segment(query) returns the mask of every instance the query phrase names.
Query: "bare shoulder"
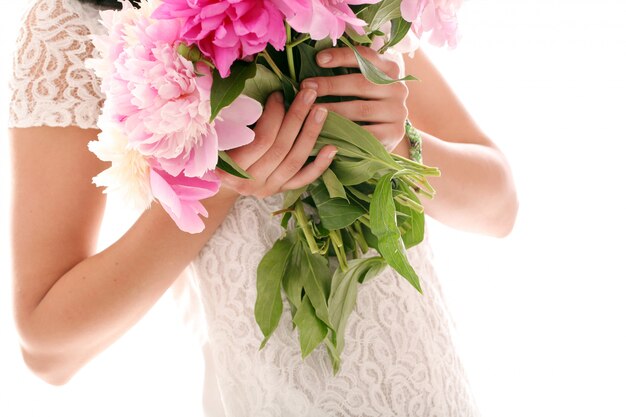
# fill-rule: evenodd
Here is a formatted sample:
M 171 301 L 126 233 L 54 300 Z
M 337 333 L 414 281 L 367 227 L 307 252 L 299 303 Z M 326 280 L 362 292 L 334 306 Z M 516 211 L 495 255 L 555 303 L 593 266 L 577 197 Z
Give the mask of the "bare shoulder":
M 18 322 L 21 314 L 32 310 L 58 278 L 95 250 L 98 232 L 105 204 L 105 196 L 91 182 L 91 178 L 106 168 L 106 164 L 98 160 L 87 148 L 88 141 L 96 139 L 99 130 L 74 127 L 33 127 L 9 129 L 12 169 L 11 235 L 14 269 L 16 313 Z

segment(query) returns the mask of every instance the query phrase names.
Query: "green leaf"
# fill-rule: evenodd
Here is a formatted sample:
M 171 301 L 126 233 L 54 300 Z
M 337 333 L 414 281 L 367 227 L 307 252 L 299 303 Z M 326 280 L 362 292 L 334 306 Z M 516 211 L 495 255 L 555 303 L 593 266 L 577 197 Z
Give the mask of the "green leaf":
M 283 193 L 283 207 L 284 209 L 289 208 L 295 204 L 303 193 L 307 190 L 307 186 L 305 186 L 295 190 L 289 190 Z
M 323 183 L 313 186 L 310 190 L 311 196 L 315 203 L 322 225 L 329 230 L 337 230 L 346 227 L 350 225 L 365 213 L 360 207 L 349 203 L 346 199 L 338 198 L 331 198 L 324 184 Z
M 389 48 L 394 46 L 404 39 L 407 34 L 411 28 L 411 23 L 404 20 L 404 19 L 400 17 L 392 20 L 392 27 L 389 40 L 385 44 L 378 52 L 382 54 Z
M 348 143 L 355 146 L 370 155 L 396 169 L 401 169 L 401 167 L 378 140 L 374 135 L 357 124 L 346 118 L 334 112 L 329 111 L 320 135 L 329 139 L 335 140 L 337 146 L 341 147 L 341 142 Z
M 399 79 L 393 79 L 379 69 L 367 59 L 363 57 L 353 45 L 343 37 L 340 39 L 355 53 L 360 69 L 363 74 L 370 82 L 383 85 L 386 84 L 390 84 L 401 81 L 415 81 L 418 79 L 413 76 L 409 75 Z
M 296 95 L 296 88 L 291 80 L 283 75 L 280 77 L 281 87 L 283 91 L 284 103 L 288 109 L 295 99 Z
M 301 242 L 297 241 L 294 229 L 288 233 L 294 237 L 289 240 L 294 243 L 293 248 L 288 257 L 285 271 L 282 280 L 282 286 L 285 292 L 287 299 L 294 305 L 296 309 L 299 308 L 302 300 L 303 278 L 300 272 L 302 260 L 302 251 L 304 250 Z
M 315 42 L 315 46 L 314 47 L 317 52 L 326 49 L 333 47 L 333 40 L 329 37 L 328 37 L 321 40 Z
M 362 44 L 369 44 L 373 41 L 365 34 L 358 34 L 350 25 L 346 26 L 346 33 L 351 40 L 357 43 Z
M 281 284 L 288 260 L 290 256 L 293 246 L 293 242 L 287 237 L 277 241 L 274 245 L 264 256 L 260 262 L 257 269 L 257 296 L 255 304 L 255 319 L 265 337 L 261 344 L 260 349 L 264 347 L 271 335 L 278 325 L 282 313 L 283 307 L 281 295 Z
M 378 251 L 388 263 L 393 268 L 421 293 L 421 288 L 419 282 L 419 278 L 408 260 L 404 244 L 401 238 L 401 234 L 396 222 L 396 213 L 392 190 L 392 180 L 395 174 L 387 174 L 378 181 L 370 206 L 370 220 L 372 233 L 378 237 Z
M 325 186 L 331 198 L 342 198 L 348 200 L 344 187 L 332 170 L 333 169 L 328 168 L 322 175 L 322 179 Z
M 276 74 L 265 66 L 260 64 L 256 64 L 256 72 L 255 76 L 246 80 L 244 89 L 241 93 L 255 100 L 264 105 L 269 95 L 275 91 L 281 90 L 281 84 L 280 80 Z
M 345 187 L 362 183 L 376 177 L 379 171 L 390 169 L 385 165 L 377 160 L 342 158 L 336 158 L 331 165 L 331 167 L 336 175 Z
M 311 154 L 311 155 L 315 155 L 325 146 L 329 145 L 336 146 L 338 151 L 336 155 L 342 156 L 346 156 L 351 158 L 362 159 L 370 159 L 372 156 L 361 149 L 355 145 L 349 142 L 345 141 L 340 141 L 322 136 L 318 136 L 318 139 Z
M 306 358 L 325 338 L 328 332 L 328 327 L 316 316 L 316 312 L 308 296 L 305 295 L 300 306 L 293 318 L 293 321 L 298 328 L 300 344 L 302 354 L 302 358 Z
M 328 327 L 332 327 L 329 317 L 327 301 L 330 290 L 330 273 L 327 260 L 324 256 L 317 254 L 312 254 L 306 245 L 303 244 L 300 269 L 304 290 L 315 310 L 317 317 L 325 323 Z
M 369 247 L 375 249 L 380 253 L 379 249 L 378 248 L 378 238 L 372 233 L 370 228 L 363 224 L 361 224 L 361 229 L 364 237 Z
M 425 220 L 424 213 L 421 213 L 406 206 L 400 204 L 396 204 L 396 211 L 409 215 L 409 219 L 405 223 L 409 228 L 407 232 L 402 235 L 402 239 L 407 249 L 417 245 L 423 241 L 424 235 Z M 418 197 L 408 185 L 402 181 L 398 181 L 399 187 L 403 194 L 407 197 L 419 204 L 420 202 Z
M 356 304 L 358 283 L 380 274 L 387 264 L 382 257 L 373 257 L 362 259 L 352 260 L 348 261 L 348 268 L 345 272 L 338 269 L 334 272 L 329 300 L 329 312 L 334 331 L 332 331 L 331 340 L 338 355 L 343 351 L 345 340 L 345 330 L 348 319 Z M 339 364 L 333 364 L 334 367 Z
M 354 186 L 346 186 L 347 190 L 356 198 L 360 200 L 369 204 L 371 201 L 371 196 Z
M 325 345 L 327 349 L 327 352 L 331 360 L 333 367 L 333 374 L 335 375 L 339 372 L 341 365 L 340 356 L 335 347 L 332 341 L 332 337 L 333 332 L 329 331 L 327 336 L 324 340 Z
M 219 151 L 218 153 L 219 159 L 216 167 L 234 176 L 245 179 L 251 179 L 251 176 L 244 170 L 224 151 Z
M 401 0 L 383 0 L 380 2 L 368 7 L 361 16 L 368 24 L 371 31 L 376 31 L 385 23 L 393 19 L 401 17 Z
M 311 152 L 311 156 L 317 155 L 322 148 L 327 145 L 337 146 L 337 156 L 345 156 L 356 159 L 371 158 L 372 156 L 366 153 L 361 149 L 357 146 L 345 141 L 340 141 L 322 136 L 318 136 L 312 151 Z
M 217 69 L 213 71 L 213 81 L 211 89 L 211 120 L 212 122 L 222 109 L 230 105 L 243 91 L 247 80 L 255 76 L 257 67 L 254 63 L 249 63 L 242 61 L 236 61 L 231 67 L 231 74 L 225 79 L 221 78 Z
M 334 76 L 332 69 L 319 67 L 315 58 L 318 51 L 313 47 L 305 43 L 301 43 L 296 46 L 300 56 L 300 66 L 299 79 L 302 80 L 312 77 L 327 76 Z
M 288 227 L 289 221 L 292 217 L 292 212 L 290 211 L 288 211 L 284 213 L 281 220 L 281 227 L 283 227 L 285 229 L 289 228 Z

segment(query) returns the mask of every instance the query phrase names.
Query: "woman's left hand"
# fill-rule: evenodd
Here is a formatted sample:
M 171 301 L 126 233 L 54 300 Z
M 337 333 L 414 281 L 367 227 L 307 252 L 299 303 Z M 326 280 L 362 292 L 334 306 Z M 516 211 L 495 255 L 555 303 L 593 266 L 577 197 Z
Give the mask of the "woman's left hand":
M 333 103 L 324 103 L 324 107 L 356 122 L 368 122 L 363 127 L 375 135 L 388 151 L 393 151 L 405 136 L 405 121 L 408 115 L 408 110 L 405 103 L 408 96 L 408 89 L 403 82 L 381 85 L 372 83 L 361 73 L 352 74 L 324 77 L 313 77 L 302 81 L 301 88 L 308 88 L 316 90 L 318 97 L 329 96 L 350 96 L 360 98 L 356 100 Z M 354 52 L 350 48 L 346 48 L 331 48 L 319 52 L 316 57 L 318 65 L 323 68 L 344 67 L 359 68 Z M 401 70 L 398 62 L 378 53 L 373 49 L 365 47 L 357 47 L 358 51 L 373 64 L 393 79 L 399 78 Z

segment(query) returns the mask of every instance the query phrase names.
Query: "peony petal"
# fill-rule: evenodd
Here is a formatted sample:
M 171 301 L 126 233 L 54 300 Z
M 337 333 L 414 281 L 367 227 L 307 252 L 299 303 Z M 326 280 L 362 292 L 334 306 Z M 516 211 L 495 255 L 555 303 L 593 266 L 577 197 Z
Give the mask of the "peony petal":
M 178 197 L 170 185 L 164 177 L 174 178 L 165 173 L 160 173 L 153 169 L 150 169 L 150 179 L 152 191 L 154 196 L 168 211 L 172 217 L 178 217 L 182 214 L 182 209 L 180 201 Z
M 250 125 L 256 123 L 262 114 L 263 109 L 261 104 L 255 100 L 245 95 L 240 95 L 233 103 L 219 112 L 219 117 L 226 120 L 235 121 L 243 125 Z
M 419 0 L 403 0 L 401 4 L 401 12 L 402 18 L 406 21 L 410 22 L 414 22 L 418 17 L 418 6 Z
M 215 126 L 219 139 L 219 150 L 227 150 L 239 147 L 247 144 L 253 141 L 255 136 L 255 132 L 246 126 L 230 120 L 216 120 Z
M 215 169 L 218 161 L 218 133 L 212 129 L 209 133 L 200 139 L 200 144 L 195 146 L 190 152 L 189 159 L 184 168 L 185 175 L 189 177 L 200 177 L 204 175 L 206 171 Z
M 178 228 L 182 231 L 193 234 L 201 233 L 205 228 L 204 222 L 199 218 L 198 213 L 202 213 L 206 217 L 208 217 L 208 213 L 199 211 L 198 205 L 191 202 L 182 206 L 182 211 L 180 216 L 175 215 L 168 206 L 162 206 L 174 221 Z

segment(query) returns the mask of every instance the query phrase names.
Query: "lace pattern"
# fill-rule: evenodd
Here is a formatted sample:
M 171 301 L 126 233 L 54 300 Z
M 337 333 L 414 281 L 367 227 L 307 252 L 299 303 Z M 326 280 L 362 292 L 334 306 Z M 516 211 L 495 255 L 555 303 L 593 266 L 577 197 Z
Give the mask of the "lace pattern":
M 92 56 L 94 48 L 89 36 L 104 29 L 97 21 L 100 8 L 94 5 L 83 4 L 75 0 L 31 0 L 22 19 L 22 26 L 17 38 L 13 60 L 13 77 L 9 82 L 10 98 L 8 127 L 57 126 L 63 127 L 74 125 L 83 128 L 97 128 L 96 124 L 103 101 L 103 96 L 100 90 L 99 81 L 92 70 L 85 68 L 84 61 Z
M 420 295 L 409 283 L 390 269 L 372 280 L 360 285 L 356 309 L 347 324 L 342 369 L 335 377 L 324 347 L 320 346 L 303 361 L 301 357 L 296 330 L 292 330 L 288 304 L 283 294 L 284 311 L 278 328 L 263 350 L 258 350 L 263 337 L 254 319 L 254 306 L 256 295 L 256 268 L 262 256 L 280 235 L 282 230 L 277 219 L 272 218 L 271 212 L 281 207 L 281 196 L 275 196 L 268 199 L 240 198 L 232 211 L 192 264 L 202 317 L 208 333 L 204 341 L 204 354 L 210 367 L 207 384 L 216 388 L 216 392 L 206 392 L 205 404 L 211 404 L 211 409 L 206 409 L 206 416 L 243 417 L 247 416 L 288 417 L 297 416 L 320 417 L 338 416 L 469 417 L 478 416 L 453 340 L 453 328 L 432 263 L 432 253 L 427 239 L 408 253 L 421 278 L 425 294 Z

